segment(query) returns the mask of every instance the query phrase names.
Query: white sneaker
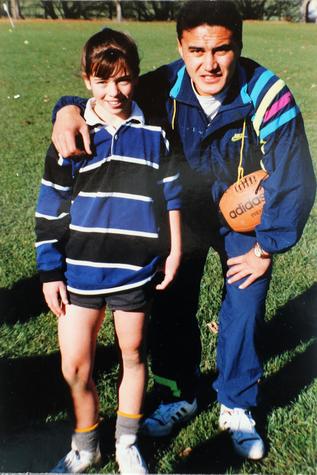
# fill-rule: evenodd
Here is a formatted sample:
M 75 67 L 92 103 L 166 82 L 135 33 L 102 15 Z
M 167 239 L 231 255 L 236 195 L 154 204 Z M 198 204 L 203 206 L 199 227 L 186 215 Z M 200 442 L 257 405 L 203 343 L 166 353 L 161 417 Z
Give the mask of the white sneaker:
M 136 436 L 132 435 L 121 435 L 119 443 L 116 444 L 116 460 L 119 466 L 119 472 L 122 474 L 139 474 L 143 475 L 148 473 L 148 469 L 146 464 L 140 453 L 138 448 L 136 444 Z
M 161 437 L 169 435 L 175 427 L 179 426 L 190 420 L 197 412 L 197 400 L 195 399 L 191 404 L 185 400 L 173 403 L 165 404 L 160 404 L 157 410 L 142 423 L 141 430 L 142 434 L 153 437 Z
M 79 451 L 72 441 L 72 450 L 64 457 L 60 460 L 56 466 L 52 469 L 50 473 L 82 473 L 86 471 L 86 469 L 101 462 L 101 455 L 99 445 L 99 443 L 95 452 L 83 450 Z
M 264 443 L 260 436 L 255 429 L 255 423 L 249 411 L 241 408 L 230 409 L 223 405 L 221 405 L 219 421 L 219 428 L 222 430 L 228 430 L 232 440 L 234 448 L 239 455 L 252 460 L 258 460 L 264 457 L 265 451 Z

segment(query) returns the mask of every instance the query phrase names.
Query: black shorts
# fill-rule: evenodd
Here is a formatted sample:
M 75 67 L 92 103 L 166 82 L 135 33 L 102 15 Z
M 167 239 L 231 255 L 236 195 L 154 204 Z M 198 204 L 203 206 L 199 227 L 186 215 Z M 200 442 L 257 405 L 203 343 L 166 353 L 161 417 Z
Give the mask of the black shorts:
M 72 292 L 68 292 L 70 303 L 81 307 L 93 309 L 100 309 L 105 306 L 111 310 L 120 310 L 129 311 L 144 310 L 146 306 L 150 303 L 153 298 L 155 285 L 151 282 L 149 284 L 133 289 L 115 293 L 94 295 L 88 295 L 76 294 Z

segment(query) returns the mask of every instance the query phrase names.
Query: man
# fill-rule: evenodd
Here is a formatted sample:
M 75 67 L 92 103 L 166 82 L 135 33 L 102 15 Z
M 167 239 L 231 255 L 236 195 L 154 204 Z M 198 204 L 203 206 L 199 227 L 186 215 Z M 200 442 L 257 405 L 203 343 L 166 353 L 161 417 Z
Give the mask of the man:
M 197 412 L 196 389 L 199 376 L 200 348 L 199 330 L 195 315 L 197 309 L 200 283 L 208 250 L 211 246 L 219 253 L 224 275 L 224 292 L 219 318 L 217 357 L 218 376 L 213 385 L 220 405 L 219 427 L 229 431 L 235 449 L 240 455 L 252 459 L 261 459 L 265 452 L 263 441 L 257 432 L 249 409 L 258 404 L 258 382 L 262 375 L 262 366 L 259 355 L 259 339 L 265 311 L 265 302 L 271 274 L 272 255 L 286 251 L 296 244 L 301 235 L 314 199 L 315 179 L 301 115 L 292 95 L 283 82 L 259 64 L 240 56 L 242 48 L 242 21 L 233 2 L 216 0 L 212 1 L 189 1 L 183 6 L 177 21 L 178 49 L 182 59 L 141 77 L 136 100 L 152 122 L 164 123 L 173 138 L 175 150 L 180 143 L 184 156 L 181 173 L 184 189 L 183 223 L 184 257 L 177 279 L 169 289 L 157 297 L 152 314 L 151 342 L 152 367 L 157 387 L 161 388 L 162 402 L 158 408 L 144 423 L 143 431 L 152 437 L 168 435 L 174 427 L 190 419 Z M 220 219 L 217 205 L 225 190 L 236 180 L 242 164 L 244 175 L 263 167 L 270 177 L 264 182 L 265 202 L 261 222 L 253 233 L 235 233 Z M 86 132 L 74 108 L 59 111 L 53 141 L 63 156 L 76 153 L 74 134 L 79 131 L 83 137 L 85 149 L 90 152 Z M 62 98 L 58 106 L 82 103 L 78 98 Z M 59 122 L 68 125 L 68 133 L 60 134 Z

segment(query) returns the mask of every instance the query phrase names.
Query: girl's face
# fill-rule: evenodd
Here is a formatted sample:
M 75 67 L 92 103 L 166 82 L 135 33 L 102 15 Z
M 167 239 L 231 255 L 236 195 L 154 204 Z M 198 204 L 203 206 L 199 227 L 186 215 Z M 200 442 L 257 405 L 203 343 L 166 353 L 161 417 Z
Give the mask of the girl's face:
M 88 90 L 90 89 L 96 101 L 95 111 L 106 123 L 117 118 L 125 120 L 129 117 L 131 109 L 131 104 L 135 86 L 137 81 L 131 74 L 125 70 L 119 70 L 116 74 L 106 79 L 101 78 L 94 76 L 84 77 L 84 81 Z

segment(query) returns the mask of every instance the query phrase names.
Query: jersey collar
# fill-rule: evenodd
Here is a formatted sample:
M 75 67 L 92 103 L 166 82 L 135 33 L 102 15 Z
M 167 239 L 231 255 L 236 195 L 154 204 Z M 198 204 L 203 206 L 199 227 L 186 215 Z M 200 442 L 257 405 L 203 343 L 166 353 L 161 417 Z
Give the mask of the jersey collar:
M 98 117 L 94 111 L 93 107 L 95 103 L 95 99 L 93 98 L 88 99 L 84 113 L 84 118 L 88 126 L 107 125 Z M 122 123 L 125 124 L 132 122 L 137 122 L 143 125 L 145 122 L 143 113 L 135 101 L 132 101 L 131 113 L 129 117 Z

